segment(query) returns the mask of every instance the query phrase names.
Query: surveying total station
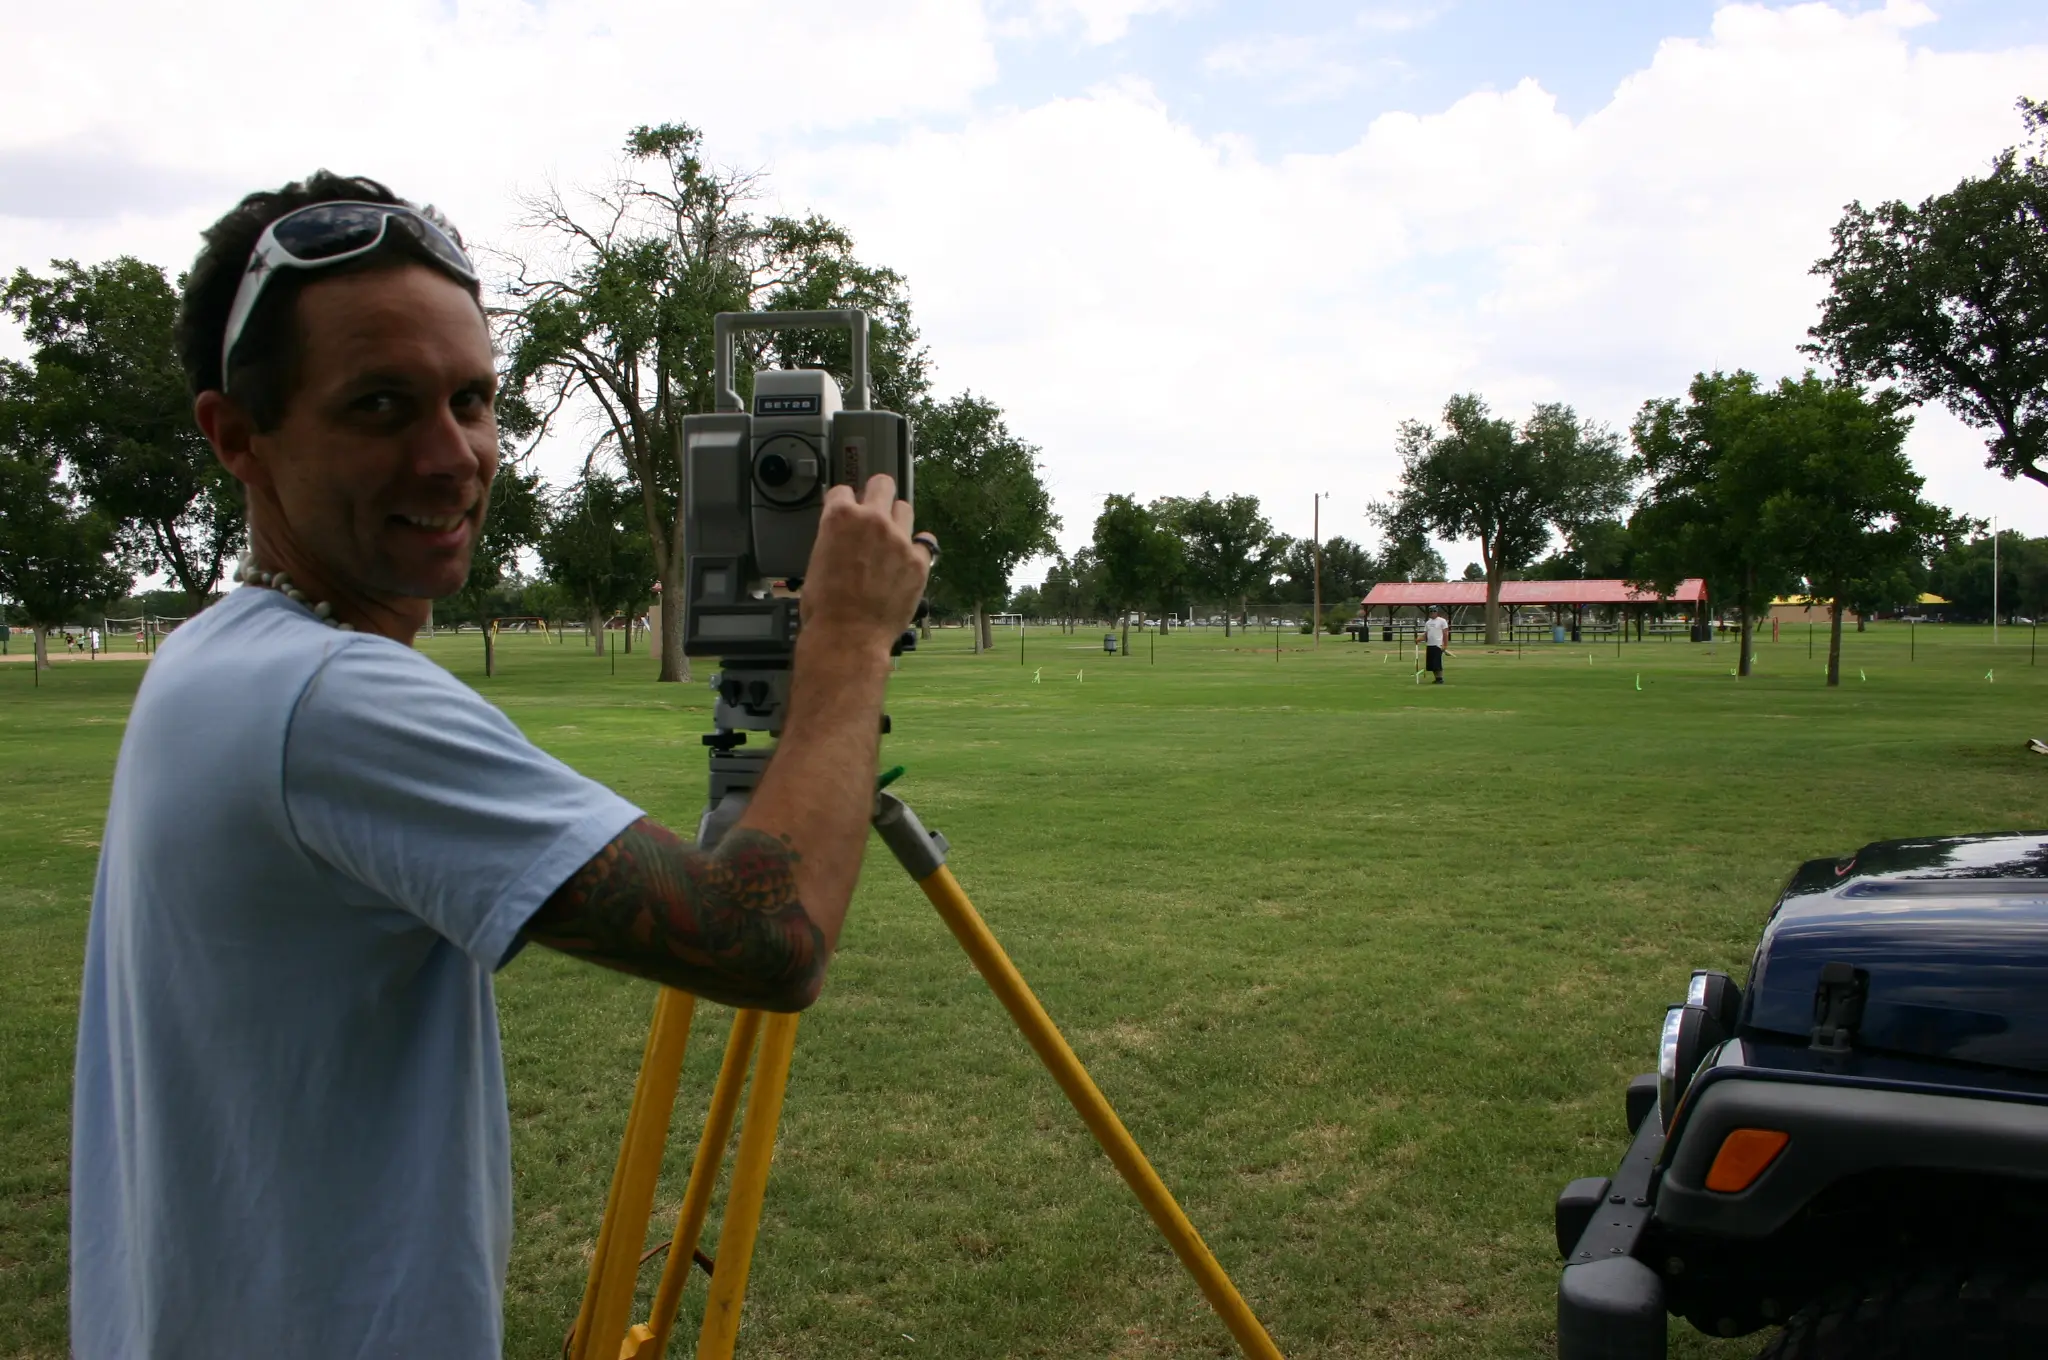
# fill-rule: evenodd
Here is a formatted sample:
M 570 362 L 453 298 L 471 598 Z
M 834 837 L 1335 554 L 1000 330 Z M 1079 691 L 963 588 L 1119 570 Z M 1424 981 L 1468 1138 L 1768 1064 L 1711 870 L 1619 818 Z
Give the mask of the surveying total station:
M 800 591 L 827 487 L 845 483 L 857 491 L 877 472 L 891 476 L 905 501 L 914 496 L 911 430 L 903 415 L 868 409 L 867 316 L 859 310 L 719 314 L 714 321 L 716 410 L 683 421 L 678 447 L 685 504 L 684 650 L 718 659 L 708 801 L 697 838 L 709 850 L 738 821 L 765 767 L 770 749 L 747 745 L 749 732 L 774 737 L 784 728 Z M 645 1250 L 655 1194 L 697 999 L 666 986 L 660 990 L 579 1313 L 563 1351 L 572 1360 L 651 1360 L 664 1354 L 694 1264 L 711 1277 L 696 1350 L 698 1360 L 731 1360 L 792 1058 L 798 1016 L 736 1011 L 648 1320 L 630 1322 L 640 1265 L 662 1250 Z M 872 825 L 927 896 L 1247 1356 L 1279 1360 L 1278 1351 L 945 865 L 948 844 L 894 794 L 878 790 Z M 754 376 L 751 412 L 741 401 L 732 379 L 735 335 L 749 330 L 845 327 L 852 337 L 849 393 L 822 369 L 764 370 Z M 735 1121 L 741 1126 L 714 1258 L 698 1249 Z

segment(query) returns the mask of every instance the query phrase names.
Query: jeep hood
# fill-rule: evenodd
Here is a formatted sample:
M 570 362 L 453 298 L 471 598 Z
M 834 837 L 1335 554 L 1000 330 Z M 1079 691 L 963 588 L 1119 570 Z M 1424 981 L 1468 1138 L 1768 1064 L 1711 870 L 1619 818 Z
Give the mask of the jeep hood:
M 1877 842 L 1847 860 L 1810 861 L 1790 881 L 1758 945 L 1745 1002 L 1743 1027 L 1804 1039 L 1814 1024 L 1815 992 L 1823 964 L 1846 963 L 1867 974 L 1867 995 L 1855 1047 L 2033 1072 L 2048 1072 L 2048 833 Z

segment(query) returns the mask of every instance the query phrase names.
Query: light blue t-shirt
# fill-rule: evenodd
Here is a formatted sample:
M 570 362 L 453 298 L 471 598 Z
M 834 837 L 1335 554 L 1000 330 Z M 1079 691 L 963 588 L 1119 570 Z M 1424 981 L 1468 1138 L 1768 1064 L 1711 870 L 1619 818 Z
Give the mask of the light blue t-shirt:
M 411 649 L 381 637 L 337 632 L 274 591 L 243 587 L 168 637 L 139 689 L 116 767 L 88 934 L 75 1074 L 70 1298 L 73 1347 L 78 1360 L 500 1356 L 511 1208 L 508 1118 L 491 975 L 516 949 L 519 928 L 560 884 L 641 814 L 637 808 L 534 747 L 496 708 Z

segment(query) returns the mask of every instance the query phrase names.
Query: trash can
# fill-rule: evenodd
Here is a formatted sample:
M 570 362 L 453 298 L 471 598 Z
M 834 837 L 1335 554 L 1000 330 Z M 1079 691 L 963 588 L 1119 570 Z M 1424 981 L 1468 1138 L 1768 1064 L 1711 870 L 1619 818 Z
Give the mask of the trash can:
M 1552 642 L 1561 644 L 1567 641 L 1567 628 L 1561 624 L 1555 624 L 1552 629 Z
M 1391 624 L 1383 625 L 1382 636 L 1382 641 L 1389 643 L 1394 642 L 1394 630 Z
M 1117 650 L 1117 634 L 1111 632 L 1104 635 L 1103 644 L 1103 650 L 1109 654 L 1115 654 Z
M 1570 638 L 1571 642 L 1576 644 L 1582 641 L 1580 625 L 1575 622 L 1571 625 L 1570 632 Z

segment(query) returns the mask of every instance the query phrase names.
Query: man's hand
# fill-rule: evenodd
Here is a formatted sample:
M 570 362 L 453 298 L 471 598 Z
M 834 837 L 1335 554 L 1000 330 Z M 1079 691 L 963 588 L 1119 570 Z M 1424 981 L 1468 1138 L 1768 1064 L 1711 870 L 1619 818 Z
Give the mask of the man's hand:
M 888 475 L 871 476 L 858 499 L 850 487 L 839 484 L 828 489 L 804 582 L 801 605 L 802 635 L 824 634 L 830 651 L 868 652 L 876 646 L 886 653 L 910 622 L 930 570 L 931 554 L 911 539 L 912 506 L 896 499 L 895 483 Z
M 739 823 L 713 852 L 698 851 L 646 818 L 624 832 L 557 891 L 527 926 L 528 937 L 579 957 L 736 1005 L 799 1010 L 817 996 L 856 881 L 873 809 L 879 722 L 892 645 L 911 619 L 936 550 L 911 537 L 911 507 L 896 500 L 893 479 L 877 475 L 858 498 L 844 485 L 828 491 L 803 590 L 788 721 L 774 757 Z

